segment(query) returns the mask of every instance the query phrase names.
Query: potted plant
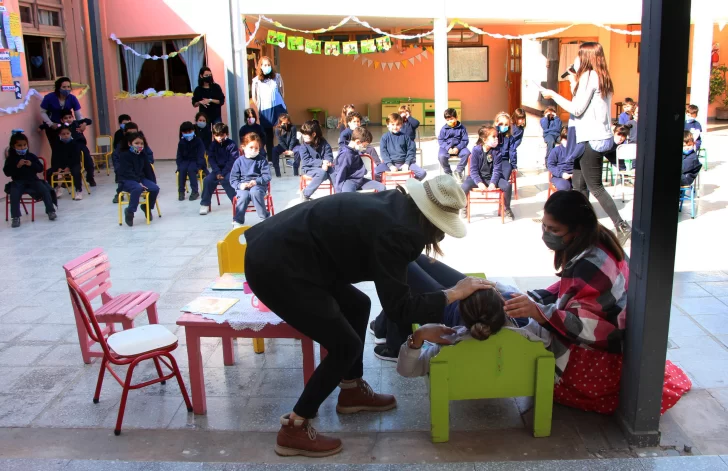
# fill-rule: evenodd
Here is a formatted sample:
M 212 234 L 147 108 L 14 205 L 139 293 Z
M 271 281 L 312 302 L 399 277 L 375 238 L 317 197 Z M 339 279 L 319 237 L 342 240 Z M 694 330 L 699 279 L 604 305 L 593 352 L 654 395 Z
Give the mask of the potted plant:
M 720 100 L 719 105 L 716 109 L 716 119 L 721 120 L 728 120 L 728 83 L 726 79 L 726 74 L 728 71 L 728 67 L 722 65 L 712 69 L 711 74 L 709 94 L 709 102 L 713 103 L 716 99 Z

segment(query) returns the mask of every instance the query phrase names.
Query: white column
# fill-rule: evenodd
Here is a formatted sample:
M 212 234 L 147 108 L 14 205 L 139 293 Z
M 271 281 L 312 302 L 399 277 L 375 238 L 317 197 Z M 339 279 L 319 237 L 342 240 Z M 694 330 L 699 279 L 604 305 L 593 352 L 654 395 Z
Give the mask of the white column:
M 434 51 L 433 57 L 434 65 L 434 93 L 436 134 L 445 124 L 444 113 L 448 106 L 448 77 L 447 48 L 447 17 L 434 18 L 434 39 L 433 43 Z
M 249 85 L 247 81 L 248 70 L 247 69 L 247 49 L 245 45 L 247 39 L 245 29 L 242 22 L 242 6 L 243 0 L 231 0 L 231 19 L 233 46 L 234 67 L 233 74 L 235 79 L 234 83 L 230 83 L 230 88 L 235 87 L 237 100 L 237 104 L 230 104 L 228 107 L 228 112 L 231 117 L 235 113 L 238 128 L 245 122 L 244 115 L 244 110 L 248 108 L 249 98 Z M 231 133 L 236 136 L 237 131 L 233 129 Z
M 713 21 L 710 13 L 707 8 L 702 8 L 693 14 L 694 20 L 692 47 L 691 77 L 690 84 L 691 89 L 690 98 L 690 103 L 698 106 L 699 109 L 698 120 L 707 130 L 707 122 L 709 99 L 709 87 L 711 67 L 711 52 L 713 37 Z

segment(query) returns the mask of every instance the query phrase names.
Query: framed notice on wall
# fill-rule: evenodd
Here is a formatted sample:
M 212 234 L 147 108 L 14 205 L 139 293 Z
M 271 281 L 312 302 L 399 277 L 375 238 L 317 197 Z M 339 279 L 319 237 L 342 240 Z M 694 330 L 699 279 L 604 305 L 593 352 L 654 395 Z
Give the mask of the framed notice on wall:
M 489 82 L 489 46 L 483 46 L 481 47 L 452 47 L 448 48 L 448 82 Z

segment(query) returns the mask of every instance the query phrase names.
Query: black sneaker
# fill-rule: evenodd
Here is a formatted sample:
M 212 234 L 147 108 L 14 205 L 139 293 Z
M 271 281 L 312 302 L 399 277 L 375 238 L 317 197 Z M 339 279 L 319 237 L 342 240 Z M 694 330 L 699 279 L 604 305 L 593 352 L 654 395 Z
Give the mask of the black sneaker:
M 381 338 L 377 337 L 377 336 L 374 329 L 375 325 L 375 321 L 371 321 L 369 324 L 368 329 L 370 333 L 374 336 L 376 345 L 382 345 L 386 343 L 386 338 Z
M 56 212 L 49 212 L 48 215 L 49 220 L 53 221 L 57 219 L 57 217 Z
M 374 349 L 375 356 L 381 360 L 386 361 L 396 362 L 398 357 L 398 352 L 394 352 L 385 345 L 377 345 Z
M 626 221 L 622 221 L 616 225 L 615 231 L 620 245 L 624 246 L 628 240 L 630 240 L 632 231 L 630 225 Z
M 201 195 L 197 192 L 192 192 L 189 197 L 189 201 L 193 201 L 199 198 L 200 196 Z
M 178 201 L 184 201 L 185 199 L 185 193 L 183 192 L 179 192 L 178 199 Z
M 512 222 L 515 218 L 514 215 L 511 209 L 506 209 L 505 212 L 505 217 L 511 220 Z
M 131 213 L 127 208 L 125 211 L 125 221 L 128 226 L 133 226 L 134 217 L 134 213 Z
M 143 213 L 145 218 L 146 218 L 146 204 L 142 204 L 141 203 L 140 208 Z M 149 220 L 152 221 L 153 219 L 153 211 L 150 210 L 149 216 Z
M 16 228 L 20 226 L 20 218 L 18 217 L 16 218 L 12 218 L 11 226 L 12 228 Z
M 96 180 L 92 180 L 88 181 L 89 186 L 92 187 L 96 187 L 97 185 L 95 181 Z
M 113 199 L 113 201 L 112 199 L 113 204 L 118 204 L 119 200 L 119 196 L 120 195 L 116 194 Z

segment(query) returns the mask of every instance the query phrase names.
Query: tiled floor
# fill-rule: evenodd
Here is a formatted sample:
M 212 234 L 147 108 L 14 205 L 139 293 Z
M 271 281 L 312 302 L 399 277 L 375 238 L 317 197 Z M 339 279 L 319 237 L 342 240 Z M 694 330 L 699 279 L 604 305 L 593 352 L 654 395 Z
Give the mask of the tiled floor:
M 110 433 L 117 414 L 120 388 L 107 373 L 99 405 L 91 402 L 99 364 L 82 365 L 73 315 L 61 264 L 95 247 L 103 247 L 111 257 L 113 292 L 145 288 L 159 292 L 159 321 L 181 338 L 175 354 L 186 378 L 187 358 L 184 331 L 175 325 L 179 308 L 198 294 L 217 274 L 216 242 L 230 230 L 230 202 L 224 201 L 207 216 L 198 216 L 199 202 L 177 202 L 173 162 L 157 162 L 162 216 L 147 226 L 138 214 L 133 228 L 118 225 L 116 206 L 111 204 L 114 188 L 112 177 L 98 176 L 99 185 L 81 202 L 62 197 L 57 221 L 51 222 L 39 211 L 34 222 L 23 216 L 21 228 L 0 227 L 0 399 L 0 435 L 11 431 L 19 445 L 0 451 L 0 456 L 28 457 L 45 432 L 61 429 L 69 433 L 47 435 L 49 444 L 62 435 L 68 450 L 97 438 L 105 440 L 83 455 L 66 456 L 52 444 L 44 457 L 92 457 L 99 460 L 126 449 L 116 446 L 143 437 L 148 442 L 167 438 L 171 444 L 162 455 L 136 456 L 140 460 L 183 460 L 190 457 L 180 454 L 188 442 L 242 438 L 261 444 L 249 452 L 265 459 L 274 459 L 270 445 L 280 415 L 290 410 L 302 386 L 300 349 L 294 340 L 268 340 L 265 355 L 254 355 L 250 340 L 236 342 L 236 366 L 224 368 L 220 340 L 203 340 L 208 408 L 206 417 L 188 414 L 174 381 L 130 393 L 122 438 L 116 439 Z M 631 456 L 615 424 L 608 419 L 555 406 L 553 437 L 536 440 L 529 437 L 530 405 L 527 399 L 475 401 L 452 405 L 452 444 L 434 447 L 428 442 L 429 416 L 426 380 L 399 378 L 391 364 L 374 358 L 372 337 L 366 338 L 365 377 L 376 390 L 397 394 L 400 407 L 388 413 L 339 416 L 335 411 L 335 395 L 324 404 L 315 423 L 321 431 L 345 433 L 353 451 L 339 460 L 356 456 L 361 464 L 386 457 L 394 462 L 418 462 L 440 456 L 447 461 L 578 458 Z M 728 173 L 719 151 L 712 152 L 711 171 L 704 174 L 699 217 L 694 220 L 684 213 L 680 218 L 668 357 L 688 372 L 696 388 L 664 417 L 663 445 L 681 450 L 688 443 L 696 454 L 728 454 L 728 312 L 728 251 L 722 250 L 728 198 L 722 184 Z M 554 280 L 552 255 L 541 245 L 541 227 L 530 219 L 538 216 L 546 197 L 546 174 L 537 172 L 539 138 L 527 137 L 524 145 L 522 175 L 519 179 L 519 199 L 512 203 L 517 220 L 502 225 L 491 208 L 482 209 L 473 220 L 466 240 L 444 240 L 445 262 L 464 272 L 485 271 L 489 277 L 527 289 L 544 286 Z M 273 197 L 278 213 L 297 203 L 297 180 L 289 174 L 273 181 Z M 438 174 L 435 142 L 423 141 L 426 168 L 431 175 Z M 381 309 L 372 285 L 364 282 L 359 287 L 372 298 L 372 317 Z M 707 145 L 728 150 L 728 136 L 707 135 Z M 625 218 L 632 213 L 630 188 L 626 203 L 616 202 Z M 641 461 L 642 469 L 674 469 L 665 464 Z M 135 375 L 140 378 L 153 373 L 152 369 L 141 367 Z M 573 469 L 600 469 L 572 462 Z M 512 469 L 507 466 L 488 467 L 477 465 L 476 469 Z M 256 224 L 258 216 L 251 212 L 247 223 Z M 489 447 L 506 439 L 519 442 Z M 598 207 L 601 222 L 612 227 Z M 512 446 L 528 448 L 526 456 Z

